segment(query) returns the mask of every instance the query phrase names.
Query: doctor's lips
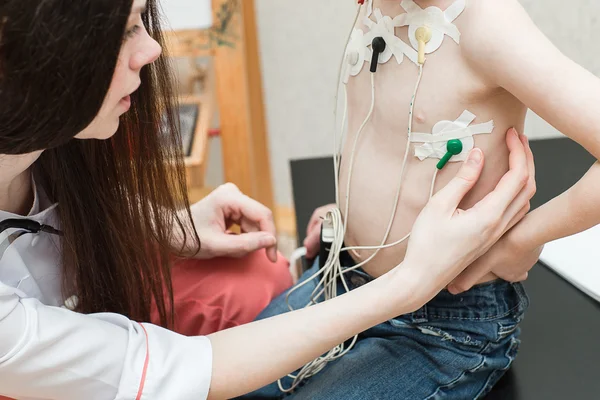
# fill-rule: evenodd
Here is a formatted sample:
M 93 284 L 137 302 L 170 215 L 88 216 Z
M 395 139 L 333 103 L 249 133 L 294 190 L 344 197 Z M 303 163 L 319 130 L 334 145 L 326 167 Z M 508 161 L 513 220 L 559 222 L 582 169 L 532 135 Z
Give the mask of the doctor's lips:
M 135 90 L 128 95 L 124 97 L 120 100 L 119 104 L 124 106 L 127 110 L 131 107 L 131 95 L 136 92 L 139 87 L 139 85 L 138 85 Z

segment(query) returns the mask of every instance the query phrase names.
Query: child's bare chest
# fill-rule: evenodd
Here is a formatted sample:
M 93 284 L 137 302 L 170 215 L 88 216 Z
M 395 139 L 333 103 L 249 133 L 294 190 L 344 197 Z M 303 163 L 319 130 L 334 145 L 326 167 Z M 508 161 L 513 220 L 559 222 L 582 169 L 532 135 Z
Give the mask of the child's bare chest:
M 483 74 L 475 72 L 465 58 L 459 43 L 449 27 L 438 47 L 426 54 L 422 65 L 419 61 L 418 47 L 409 40 L 415 29 L 409 22 L 420 18 L 407 19 L 403 22 L 396 17 L 404 12 L 399 5 L 407 2 L 376 1 L 369 21 L 360 18 L 354 38 L 361 36 L 368 41 L 378 37 L 385 37 L 386 42 L 392 43 L 393 51 L 383 55 L 384 62 L 378 62 L 375 74 L 371 69 L 373 56 L 357 74 L 354 70 L 347 78 L 348 126 L 346 143 L 343 151 L 340 186 L 342 205 L 348 192 L 350 200 L 347 242 L 360 245 L 376 245 L 382 239 L 394 208 L 398 184 L 402 185 L 396 214 L 388 243 L 398 240 L 409 232 L 416 217 L 428 199 L 436 164 L 445 156 L 449 141 L 460 141 L 461 150 L 439 174 L 434 186 L 438 189 L 444 186 L 473 147 L 480 147 L 486 155 L 486 167 L 481 181 L 466 202 L 473 203 L 490 192 L 507 169 L 507 153 L 504 140 L 506 130 L 512 126 L 522 129 L 526 109 L 511 95 L 502 89 L 486 84 Z M 396 265 L 403 257 L 405 246 L 401 245 L 380 251 L 381 255 L 367 265 L 369 272 L 380 275 Z M 465 17 L 451 19 L 457 31 L 470 21 Z M 351 158 L 353 162 L 350 191 L 346 186 L 349 176 Z M 384 33 L 390 23 L 400 25 L 393 27 L 392 35 Z M 361 254 L 361 260 L 373 253 L 368 251 Z M 460 5 L 461 0 L 447 3 Z M 403 57 L 395 54 L 403 49 Z M 407 47 L 394 40 L 399 38 Z M 403 158 L 407 153 L 408 157 L 403 165 Z

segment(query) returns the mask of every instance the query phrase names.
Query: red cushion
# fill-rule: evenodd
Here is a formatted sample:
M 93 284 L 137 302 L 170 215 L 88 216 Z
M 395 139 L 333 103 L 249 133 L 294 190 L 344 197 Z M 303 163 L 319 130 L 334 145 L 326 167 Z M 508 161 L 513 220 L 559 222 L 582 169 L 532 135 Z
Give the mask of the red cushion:
M 220 258 L 208 260 L 187 260 L 179 263 L 173 267 L 173 281 L 175 305 L 175 331 L 188 336 L 205 335 L 253 321 L 260 312 L 276 297 L 292 285 L 288 262 L 280 253 L 276 264 L 269 261 L 264 250 L 260 250 L 240 259 Z M 153 309 L 152 322 L 158 321 L 158 313 Z

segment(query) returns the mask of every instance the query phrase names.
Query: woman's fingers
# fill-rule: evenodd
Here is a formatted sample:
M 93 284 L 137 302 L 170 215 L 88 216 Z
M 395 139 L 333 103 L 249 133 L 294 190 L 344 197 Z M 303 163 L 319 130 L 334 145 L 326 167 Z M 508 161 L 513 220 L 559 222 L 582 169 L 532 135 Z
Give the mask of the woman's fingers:
M 235 214 L 239 215 L 240 220 L 243 224 L 242 229 L 246 230 L 251 233 L 256 233 L 256 226 L 258 226 L 260 232 L 265 233 L 260 237 L 267 237 L 266 241 L 273 244 L 267 247 L 267 255 L 270 260 L 274 262 L 277 260 L 277 247 L 276 242 L 277 234 L 273 214 L 270 209 L 259 202 L 245 195 L 234 185 L 224 185 L 220 200 L 223 208 L 235 209 Z M 267 238 L 272 235 L 273 240 Z
M 260 225 L 255 222 L 245 218 L 243 218 L 238 222 L 242 231 L 243 232 L 247 233 L 258 232 L 260 231 Z
M 450 215 L 454 213 L 465 196 L 473 187 L 478 180 L 482 171 L 484 162 L 483 152 L 479 149 L 472 149 L 466 161 L 464 162 L 457 174 L 446 186 L 435 194 L 430 201 L 431 204 L 444 210 Z
M 452 281 L 448 287 L 448 290 L 450 293 L 455 295 L 466 291 L 470 289 L 485 276 L 489 273 L 489 268 L 483 263 L 476 261 L 470 265 L 453 281 Z
M 494 190 L 482 199 L 474 208 L 481 208 L 486 212 L 495 215 L 502 212 L 503 218 L 500 220 L 510 221 L 525 206 L 528 201 L 527 196 L 518 197 L 529 180 L 529 174 L 528 157 L 523 143 L 514 129 L 510 129 L 507 135 L 507 144 L 510 152 L 509 159 L 509 171 L 502 178 Z M 514 204 L 510 211 L 508 209 Z
M 258 224 L 261 231 L 269 233 L 276 237 L 276 229 L 273 214 L 271 210 L 257 201 L 245 195 L 240 198 L 240 211 L 243 217 Z
M 270 249 L 276 246 L 276 239 L 270 234 L 263 232 L 253 232 L 249 233 L 244 233 L 237 235 L 217 235 L 211 239 L 213 245 L 219 249 L 219 255 L 224 255 L 230 257 L 243 257 L 250 253 L 263 249 L 266 249 L 268 258 L 273 262 L 277 262 L 277 255 L 273 256 Z
M 523 144 L 526 155 L 526 159 L 528 168 L 528 174 L 529 178 L 526 184 L 521 191 L 508 208 L 505 216 L 503 220 L 507 225 L 505 230 L 509 230 L 521 220 L 530 210 L 530 202 L 536 192 L 535 173 L 535 168 L 533 156 L 528 141 L 525 136 L 521 135 L 520 139 Z
M 531 179 L 534 183 L 535 181 L 535 165 L 533 153 L 530 146 L 529 141 L 529 139 L 524 135 L 520 135 L 521 142 L 523 143 L 525 149 L 529 171 L 530 181 Z

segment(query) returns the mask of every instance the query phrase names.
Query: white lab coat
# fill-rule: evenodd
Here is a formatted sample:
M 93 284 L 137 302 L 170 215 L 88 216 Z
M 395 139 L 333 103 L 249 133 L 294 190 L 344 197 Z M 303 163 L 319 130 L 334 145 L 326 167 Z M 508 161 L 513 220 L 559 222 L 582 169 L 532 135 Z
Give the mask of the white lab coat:
M 60 238 L 43 232 L 37 235 L 26 234 L 13 241 L 6 238 L 15 230 L 0 234 L 0 395 L 22 400 L 54 399 L 69 400 L 182 400 L 207 398 L 212 373 L 212 350 L 210 342 L 206 337 L 185 337 L 153 325 L 136 323 L 120 315 L 106 313 L 82 316 L 63 307 L 67 296 L 62 293 L 60 259 Z M 55 212 L 57 205 L 49 205 L 43 192 L 35 189 L 36 195 L 34 205 L 28 218 L 60 229 Z M 23 217 L 0 211 L 0 220 Z

